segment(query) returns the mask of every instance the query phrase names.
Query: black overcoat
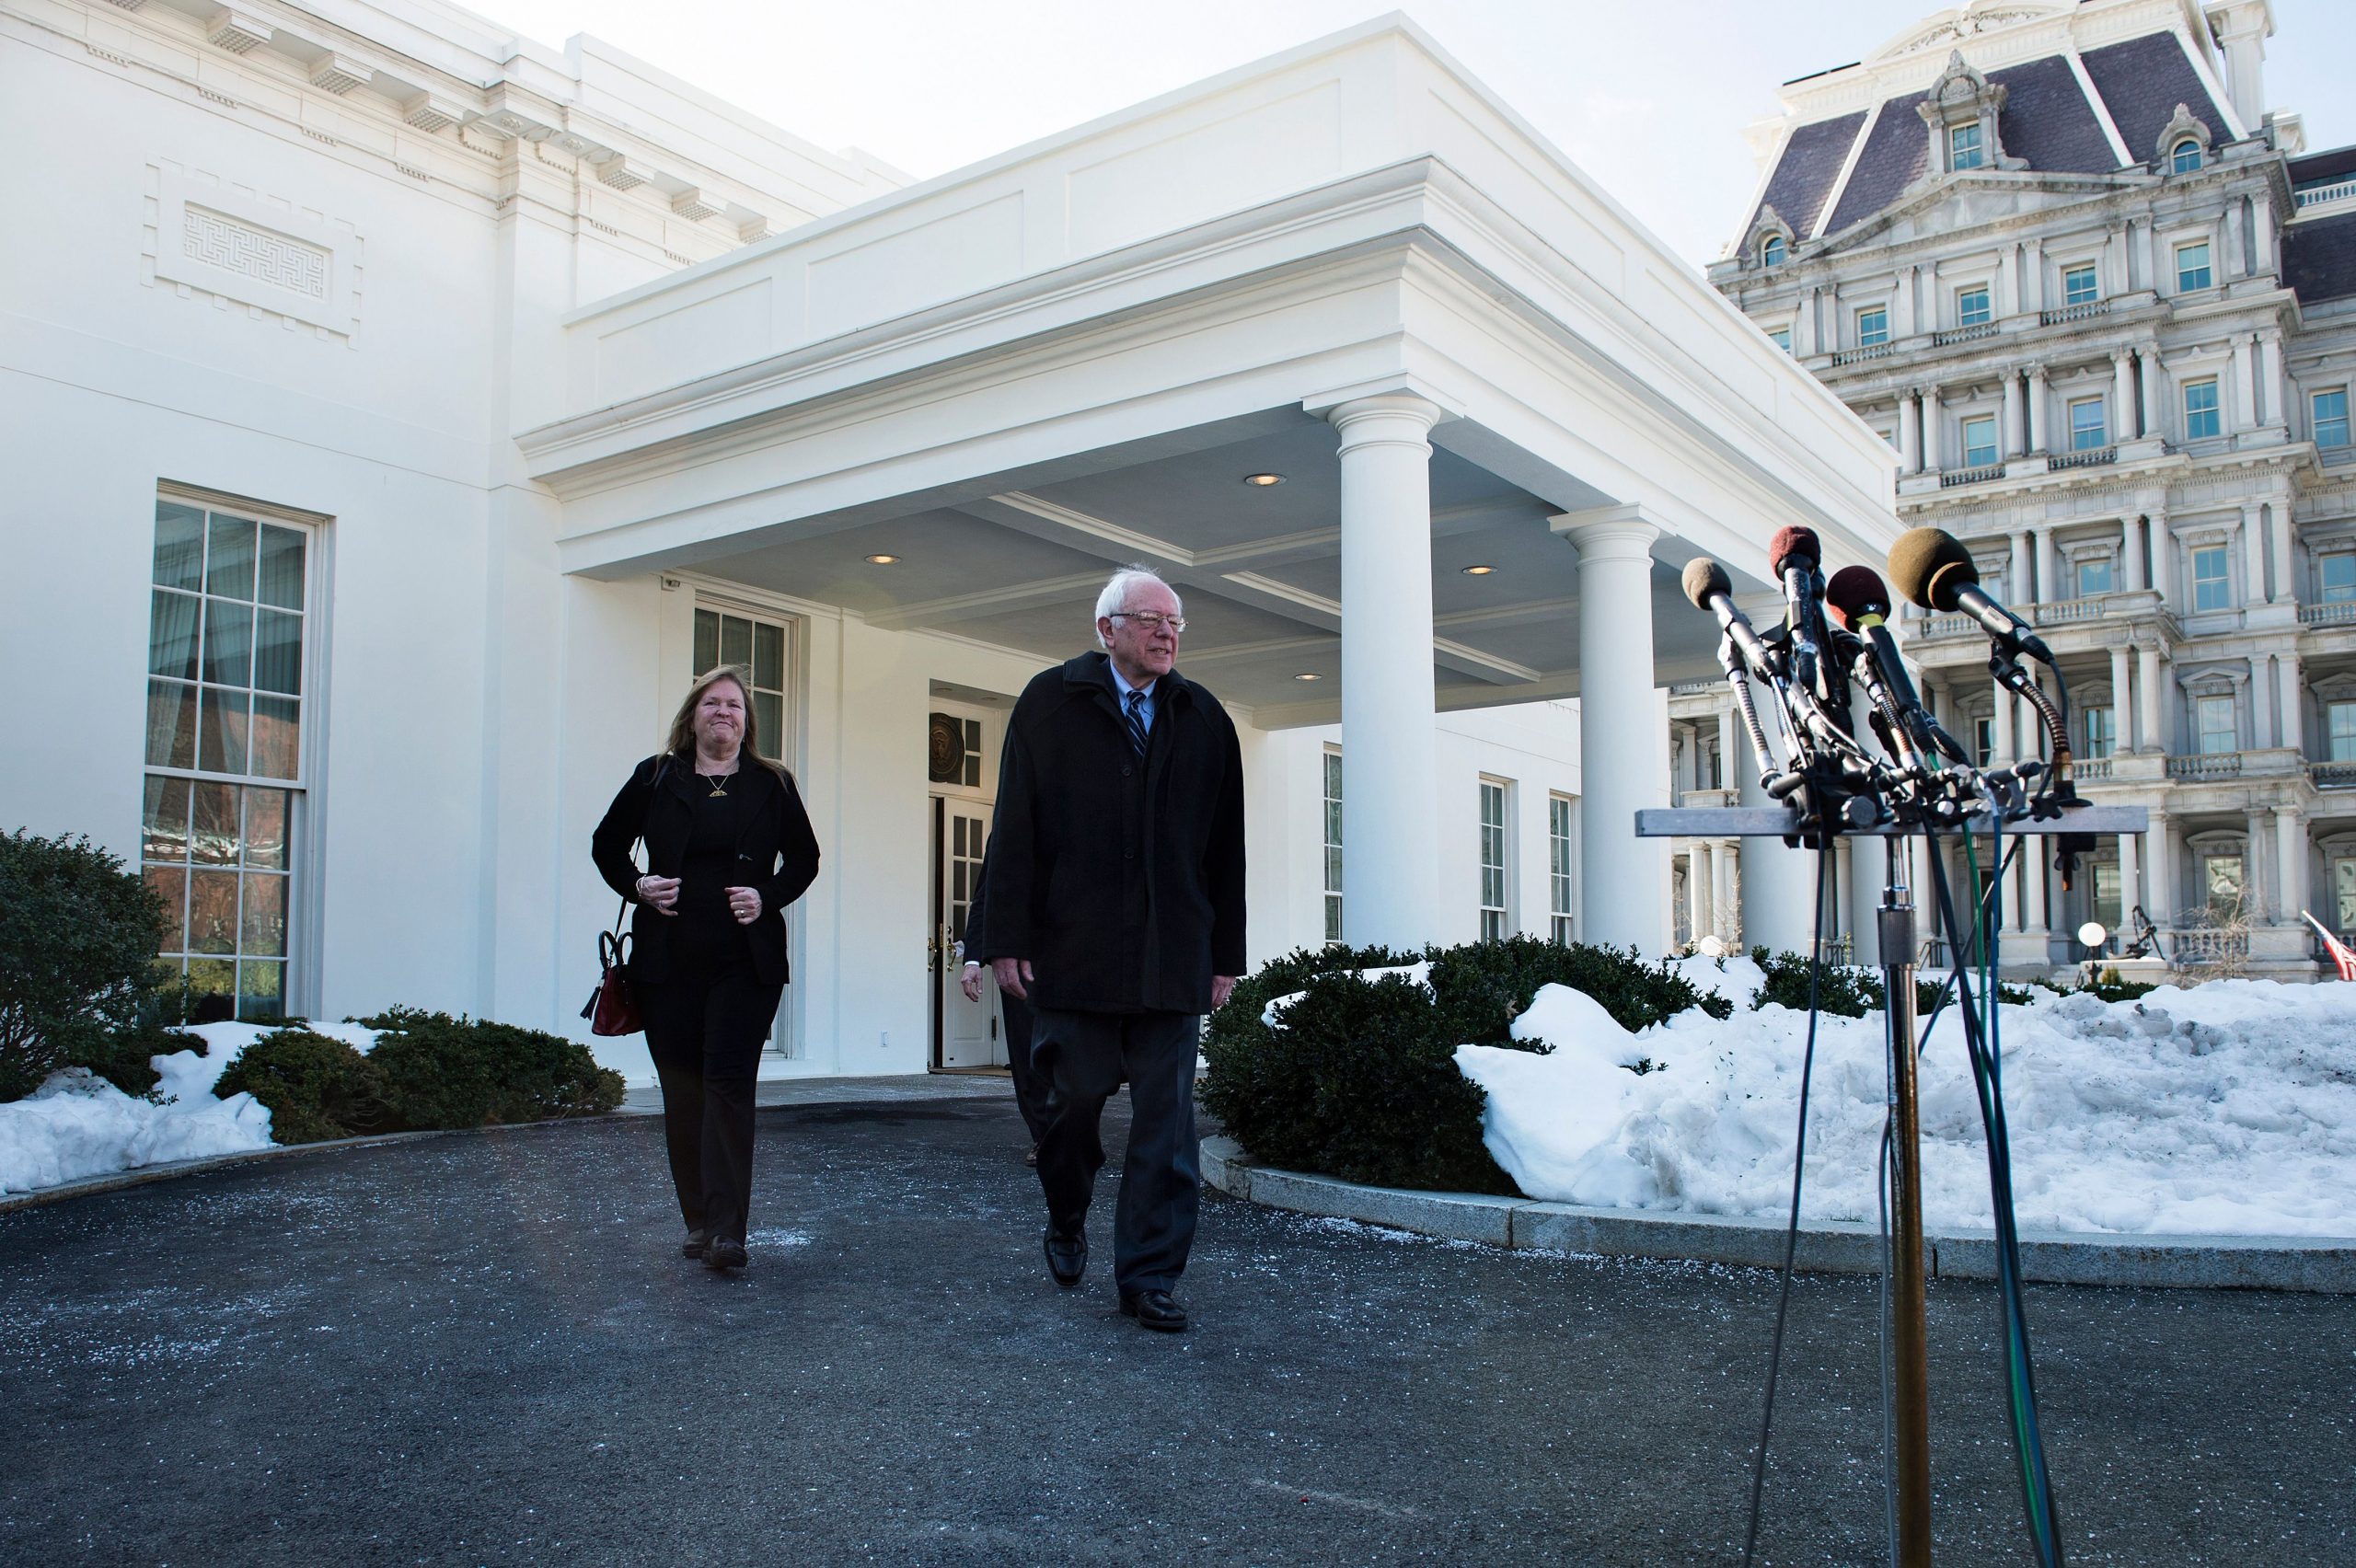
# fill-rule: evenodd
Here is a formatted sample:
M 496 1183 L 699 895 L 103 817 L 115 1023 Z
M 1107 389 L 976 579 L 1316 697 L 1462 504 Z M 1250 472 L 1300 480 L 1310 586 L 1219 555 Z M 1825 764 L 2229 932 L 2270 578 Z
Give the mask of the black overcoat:
M 764 984 L 785 984 L 791 979 L 784 909 L 805 892 L 818 872 L 820 852 L 797 788 L 790 776 L 747 759 L 730 787 L 756 790 L 737 848 L 742 879 L 733 884 L 756 889 L 763 911 L 745 929 L 754 974 Z M 645 874 L 678 877 L 692 824 L 692 790 L 698 787 L 691 759 L 660 755 L 641 761 L 616 797 L 593 835 L 593 858 L 603 878 L 619 895 L 637 905 L 635 883 L 641 872 L 632 858 L 633 844 L 642 834 L 647 847 Z M 641 905 L 633 912 L 630 979 L 658 984 L 671 976 L 670 937 L 679 918 Z
M 1210 692 L 1173 672 L 1155 686 L 1156 714 L 1146 755 L 1138 759 L 1128 739 L 1106 653 L 1093 651 L 1038 674 L 1027 686 L 1010 720 L 984 880 L 987 913 L 979 957 L 1029 960 L 1036 978 L 1027 988 L 1034 1005 L 1057 1010 L 1207 1012 L 1212 977 L 1242 974 L 1245 946 L 1244 791 L 1239 744 L 1232 721 Z

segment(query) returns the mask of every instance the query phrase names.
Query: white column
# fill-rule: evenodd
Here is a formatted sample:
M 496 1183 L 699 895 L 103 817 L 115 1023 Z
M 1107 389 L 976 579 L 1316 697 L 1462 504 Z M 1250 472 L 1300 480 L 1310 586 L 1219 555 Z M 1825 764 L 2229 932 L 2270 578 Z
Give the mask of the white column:
M 2015 700 L 2010 692 L 2001 685 L 1992 681 L 1993 730 L 1991 766 L 2006 767 L 2019 756 L 2015 734 Z
M 2019 374 L 2007 370 L 2003 384 L 2002 425 L 2003 455 L 2007 459 L 2022 455 L 2025 436 Z
M 2024 529 L 2011 534 L 2007 580 L 2004 585 L 2004 599 L 2015 602 L 2029 602 L 2034 598 L 2031 590 L 2031 557 L 2028 533 Z
M 2283 426 L 2288 424 L 2281 338 L 2272 332 L 2259 335 L 2256 343 L 2256 372 L 2258 393 L 2258 417 L 2267 426 Z
M 2046 369 L 2042 364 L 2032 364 L 2027 371 L 2027 413 L 2029 451 L 2033 453 L 2043 453 L 2049 450 L 2047 431 L 2049 398 Z
M 2246 275 L 2243 213 L 2240 199 L 2233 198 L 2226 203 L 2222 278 L 2236 279 Z
M 2158 435 L 2163 429 L 2163 416 L 2160 400 L 2162 383 L 2160 361 L 2156 349 L 2145 348 L 2137 351 L 2140 362 L 2142 386 L 2142 433 L 2146 437 Z
M 2033 238 L 2027 243 L 2026 252 L 2024 311 L 2042 310 L 2045 301 L 2042 247 L 2040 239 Z
M 2274 683 L 2270 671 L 2269 655 L 2252 654 L 2248 659 L 2250 676 L 2247 688 L 2251 718 L 2252 745 L 2258 750 L 2273 747 L 2272 700 Z
M 2139 847 L 2142 836 L 2132 834 L 2123 834 L 2119 836 L 2119 903 L 2117 929 L 2132 931 L 2132 911 L 2138 905 L 2146 903 L 2140 891 Z
M 2148 513 L 2151 557 L 2154 573 L 2153 585 L 2161 596 L 2163 604 L 2174 608 L 2177 596 L 2177 563 L 2172 531 L 2164 506 L 2155 505 Z
M 2122 559 L 2125 566 L 2124 585 L 2129 592 L 2144 592 L 2149 586 L 2146 550 L 2146 532 L 2140 513 L 2130 513 L 2122 519 Z
M 2286 498 L 2278 497 L 2269 503 L 2268 536 L 2273 573 L 2271 602 L 2281 604 L 2292 603 L 2296 597 L 2293 576 L 2294 563 L 2291 506 Z
M 2266 600 L 2265 584 L 2266 575 L 2261 511 L 2258 503 L 2246 503 L 2241 509 L 2240 537 L 2245 575 L 2243 603 L 2249 605 Z
M 2252 808 L 2246 814 L 2246 838 L 2243 860 L 2243 908 L 2252 925 L 2266 923 L 2267 917 L 2275 910 L 2275 902 L 2270 896 L 2276 869 L 2264 863 L 2265 824 L 2270 813 L 2261 809 Z
M 2136 433 L 2136 409 L 2132 373 L 2132 357 L 2128 350 L 2121 348 L 2113 352 L 2114 384 L 2111 400 L 2109 438 L 2113 444 L 2134 439 Z
M 1923 468 L 1926 471 L 1934 471 L 1940 467 L 1942 408 L 1940 389 L 1934 385 L 1923 392 L 1922 428 L 1922 450 Z
M 2178 897 L 2173 839 L 2175 831 L 2165 811 L 2150 812 L 2146 842 L 2150 861 L 2145 879 L 2145 911 L 2154 925 L 2165 928 L 2174 925 Z
M 1911 388 L 1900 393 L 1897 404 L 1900 473 L 1907 474 L 1918 473 L 1921 469 L 1919 432 L 1920 426 L 1919 394 Z
M 2038 530 L 2035 546 L 2037 572 L 2034 598 L 2035 602 L 2050 602 L 2074 596 L 2060 580 L 2060 564 L 2050 525 Z
M 2138 691 L 2140 701 L 2140 751 L 2146 753 L 2161 753 L 2166 748 L 2166 738 L 2162 721 L 2160 653 L 2155 642 L 2138 647 Z
M 1688 886 L 1692 901 L 1692 940 L 1697 944 L 1715 930 L 1715 844 L 1706 840 L 1693 840 L 1690 846 Z
M 2110 650 L 2111 688 L 2111 708 L 2113 730 L 2113 744 L 2117 754 L 2126 754 L 2137 749 L 2132 739 L 2134 710 L 2131 702 L 2131 663 L 2132 650 L 2126 645 L 2114 643 Z
M 1425 398 L 1389 393 L 1340 404 L 1326 414 L 1339 433 L 1345 842 L 1353 846 L 1344 928 L 1347 942 L 1414 950 L 1446 934 L 1438 856 L 1432 599 L 1427 433 L 1442 411 Z
M 1665 756 L 1656 727 L 1650 550 L 1659 530 L 1630 514 L 1568 525 L 1563 531 L 1578 556 L 1581 778 L 1584 798 L 1581 824 L 1583 934 L 1587 941 L 1657 952 L 1663 940 L 1668 841 L 1635 837 L 1633 820 L 1636 810 L 1666 804 Z
M 1731 839 L 1715 843 L 1712 858 L 1713 887 L 1713 931 L 1724 940 L 1732 940 L 1737 936 L 1739 924 L 1735 888 L 1737 846 Z
M 2254 340 L 2249 333 L 2235 335 L 2232 340 L 2231 375 L 2232 414 L 2235 433 L 2248 431 L 2256 425 L 2255 394 Z
M 2278 850 L 2276 922 L 2286 925 L 2301 921 L 2301 911 L 2307 906 L 2307 830 L 2297 805 L 2278 802 L 2273 811 Z
M 2278 657 L 2277 664 L 2281 726 L 2281 745 L 2296 751 L 2304 751 L 2304 701 L 2300 657 L 2294 652 L 2287 652 Z

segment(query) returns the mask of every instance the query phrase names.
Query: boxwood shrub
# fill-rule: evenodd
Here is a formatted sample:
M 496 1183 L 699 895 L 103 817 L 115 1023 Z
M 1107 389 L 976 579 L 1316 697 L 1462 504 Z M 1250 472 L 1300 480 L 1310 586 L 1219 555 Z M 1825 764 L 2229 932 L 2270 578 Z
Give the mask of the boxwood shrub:
M 40 837 L 20 830 L 0 836 L 0 1101 L 22 1097 L 59 1066 L 93 1065 L 110 1056 L 112 1036 L 134 1027 L 158 982 L 155 962 L 164 919 L 161 903 L 135 872 L 86 837 Z
M 380 1032 L 368 1059 L 381 1077 L 389 1119 L 402 1128 L 420 1129 L 508 1124 L 608 1113 L 622 1103 L 625 1086 L 621 1075 L 598 1066 L 586 1047 L 560 1036 L 496 1022 L 395 1007 L 386 1013 L 355 1020 Z
M 1545 983 L 1561 983 L 1586 992 L 1626 1028 L 1642 1029 L 1694 1005 L 1725 1018 L 1730 1004 L 1703 996 L 1681 976 L 1629 951 L 1555 944 L 1532 937 L 1518 937 L 1411 954 L 1376 948 L 1298 950 L 1241 980 L 1228 1006 L 1211 1015 L 1204 1046 L 1209 1070 L 1201 1093 L 1206 1106 L 1256 1159 L 1380 1185 L 1511 1194 L 1517 1190 L 1481 1141 L 1485 1093 L 1459 1072 L 1452 1056 L 1459 1043 L 1481 1043 L 1542 1051 L 1546 1045 L 1512 1041 L 1508 1027 Z M 1429 960 L 1429 991 L 1397 975 L 1365 981 L 1355 971 L 1403 964 Z M 1303 992 L 1274 1028 L 1261 1020 L 1270 999 Z
M 218 1081 L 215 1093 L 225 1099 L 237 1092 L 249 1092 L 271 1112 L 271 1136 L 281 1145 L 323 1141 L 386 1130 L 389 1123 L 382 1075 L 375 1062 L 346 1042 L 302 1028 L 288 1028 L 259 1037 L 240 1051 Z

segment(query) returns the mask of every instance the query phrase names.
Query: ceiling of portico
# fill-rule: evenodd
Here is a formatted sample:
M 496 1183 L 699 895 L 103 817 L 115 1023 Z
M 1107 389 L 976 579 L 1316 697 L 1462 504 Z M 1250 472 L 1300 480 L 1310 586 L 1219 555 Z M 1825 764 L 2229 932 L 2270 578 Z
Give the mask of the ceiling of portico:
M 1195 430 L 1179 451 L 1101 451 L 1045 469 L 1011 475 L 883 520 L 815 519 L 763 533 L 757 548 L 697 563 L 709 575 L 849 610 L 884 628 L 935 631 L 1055 661 L 1090 646 L 1093 597 L 1111 569 L 1136 561 L 1160 569 L 1183 594 L 1188 620 L 1180 668 L 1270 725 L 1322 722 L 1337 716 L 1341 676 L 1339 468 L 1334 432 L 1324 421 L 1301 414 Z M 1611 506 L 1613 498 L 1580 487 L 1542 498 L 1451 450 L 1448 424 L 1435 430 L 1431 472 L 1435 687 L 1442 709 L 1490 706 L 1573 695 L 1577 686 L 1578 574 L 1576 552 L 1549 528 L 1560 513 Z M 1683 602 L 1676 576 L 1691 551 L 1664 537 L 1654 567 L 1655 677 L 1664 683 L 1714 674 L 1715 624 Z M 1242 481 L 1257 472 L 1284 475 L 1280 485 L 1256 488 Z

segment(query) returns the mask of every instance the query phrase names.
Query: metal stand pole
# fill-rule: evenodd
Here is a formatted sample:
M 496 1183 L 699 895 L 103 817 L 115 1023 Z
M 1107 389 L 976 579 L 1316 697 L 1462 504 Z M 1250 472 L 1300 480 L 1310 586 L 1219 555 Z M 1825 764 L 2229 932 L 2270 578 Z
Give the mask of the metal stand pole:
M 1885 986 L 1889 1106 L 1892 1121 L 1892 1262 L 1890 1295 L 1897 1510 L 1900 1560 L 1904 1568 L 1928 1568 L 1932 1562 L 1923 1228 L 1922 1218 L 1916 1063 L 1915 920 L 1903 836 L 1886 839 L 1886 888 L 1878 917 L 1878 937 Z

